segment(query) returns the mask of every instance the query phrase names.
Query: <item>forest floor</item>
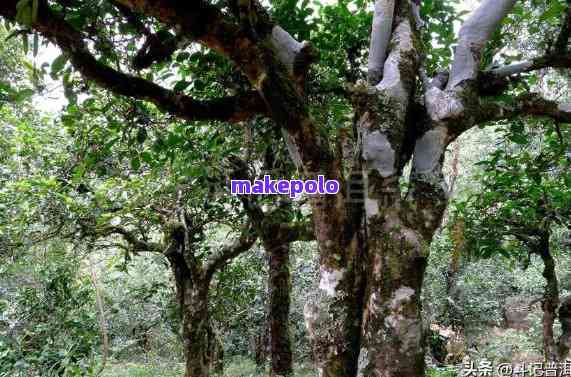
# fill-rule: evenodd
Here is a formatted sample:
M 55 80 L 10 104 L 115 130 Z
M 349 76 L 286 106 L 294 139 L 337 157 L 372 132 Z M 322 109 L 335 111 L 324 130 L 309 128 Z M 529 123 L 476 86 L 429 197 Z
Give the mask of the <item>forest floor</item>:
M 131 363 L 111 363 L 105 370 L 101 377 L 179 377 L 184 375 L 184 364 L 153 364 Z M 226 366 L 222 377 L 265 377 L 268 375 L 267 371 L 263 371 L 257 370 L 254 362 L 245 358 L 236 358 L 230 364 Z M 305 365 L 300 365 L 296 367 L 295 377 L 317 377 L 317 374 L 311 366 Z M 456 373 L 449 370 L 443 370 L 432 369 L 428 371 L 427 377 L 455 377 Z
M 107 366 L 101 377 L 179 377 L 184 375 L 184 364 L 159 364 L 155 363 L 151 364 L 135 363 L 112 363 Z M 222 377 L 265 377 L 269 374 L 264 371 L 256 370 L 256 366 L 254 362 L 245 358 L 235 358 L 226 366 Z M 316 377 L 316 374 L 311 366 L 303 365 L 299 365 L 296 369 L 295 377 Z

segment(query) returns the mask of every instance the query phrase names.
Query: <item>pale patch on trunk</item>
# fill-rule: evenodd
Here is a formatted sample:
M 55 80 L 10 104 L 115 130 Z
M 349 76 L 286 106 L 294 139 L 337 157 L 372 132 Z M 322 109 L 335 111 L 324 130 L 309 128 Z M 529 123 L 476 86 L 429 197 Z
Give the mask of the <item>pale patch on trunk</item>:
M 378 200 L 367 198 L 365 198 L 365 207 L 367 219 L 375 216 L 379 214 L 379 207 Z
M 411 302 L 416 292 L 415 290 L 409 287 L 403 286 L 394 292 L 389 305 L 391 312 L 392 313 L 385 318 L 385 325 L 391 327 L 398 336 L 398 337 L 401 342 L 401 352 L 409 352 L 418 346 L 422 337 L 422 325 L 418 318 L 415 317 L 411 318 L 403 314 L 403 307 Z
M 357 377 L 364 377 L 364 370 L 368 367 L 369 363 L 369 358 L 368 349 L 364 347 L 362 347 L 360 351 L 358 362 L 358 368 Z
M 464 107 L 461 101 L 459 100 L 451 93 L 443 91 L 438 88 L 434 87 L 426 92 L 425 99 L 425 103 L 427 110 L 427 112 L 433 122 L 438 122 L 447 119 L 452 119 L 460 117 L 464 111 Z
M 412 297 L 415 293 L 415 290 L 409 287 L 403 286 L 398 289 L 394 292 L 393 297 L 389 305 L 392 310 L 396 310 L 400 308 L 404 304 L 410 302 Z
M 375 292 L 370 295 L 368 306 L 368 310 L 373 313 L 377 313 L 381 308 L 381 304 L 378 293 L 376 292 Z
M 421 17 L 420 12 L 420 6 L 415 3 L 412 1 L 411 0 L 412 12 L 416 23 L 418 28 L 421 28 L 425 26 L 424 22 Z
M 284 140 L 285 140 L 288 151 L 293 162 L 297 169 L 301 169 L 302 167 L 302 162 L 301 155 L 297 146 L 293 140 L 292 139 L 292 138 L 284 128 L 281 129 L 281 130 Z
M 418 140 L 415 146 L 413 164 L 413 169 L 416 174 L 429 174 L 437 170 L 439 166 L 441 157 L 445 147 L 447 139 L 447 130 L 443 127 L 438 127 L 428 131 Z
M 391 301 L 387 304 L 391 310 L 391 314 L 385 318 L 385 324 L 393 328 L 396 332 L 400 334 L 402 329 L 402 326 L 406 321 L 405 317 L 402 315 L 401 310 L 403 306 L 410 302 L 415 293 L 415 290 L 409 287 L 404 286 L 398 289 L 394 292 Z
M 401 232 L 407 245 L 413 249 L 411 250 L 414 250 L 416 255 L 420 256 L 425 254 L 422 245 L 420 241 L 420 237 L 414 230 L 407 228 L 402 228 Z
M 278 58 L 286 67 L 289 73 L 293 73 L 295 59 L 297 55 L 303 48 L 304 44 L 297 41 L 287 32 L 281 26 L 274 26 L 272 30 L 271 40 Z
M 256 79 L 254 83 L 254 87 L 259 91 L 261 91 L 265 80 L 267 78 L 267 74 L 264 72 L 262 72 Z
M 383 178 L 386 178 L 394 174 L 395 156 L 395 152 L 386 136 L 379 131 L 374 131 L 363 136 L 364 139 L 363 144 L 363 157 L 367 163 L 367 168 L 376 169 Z
M 336 289 L 339 283 L 343 278 L 344 274 L 344 270 L 329 270 L 322 268 L 320 274 L 321 276 L 320 281 L 319 288 L 323 291 L 330 297 L 335 297 L 337 292 L 336 293 Z
M 313 328 L 313 326 L 317 321 L 319 318 L 319 313 L 317 305 L 316 306 L 314 302 L 309 301 L 304 305 L 303 312 L 307 330 L 311 333 Z

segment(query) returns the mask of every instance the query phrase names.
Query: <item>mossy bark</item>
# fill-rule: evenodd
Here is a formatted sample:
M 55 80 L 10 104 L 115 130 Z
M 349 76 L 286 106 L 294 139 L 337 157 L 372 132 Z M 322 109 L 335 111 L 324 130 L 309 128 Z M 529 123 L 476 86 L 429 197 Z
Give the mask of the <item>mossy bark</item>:
M 395 195 L 385 197 L 384 202 L 385 206 L 367 215 L 368 243 L 368 260 L 367 283 L 365 310 L 363 326 L 363 338 L 360 352 L 358 377 L 376 377 L 380 373 L 387 377 L 415 377 L 424 376 L 424 337 L 421 313 L 421 291 L 428 255 L 428 242 L 415 228 L 415 224 L 408 222 L 406 214 L 408 210 L 405 202 L 400 201 L 400 196 L 394 186 Z
M 289 244 L 272 242 L 268 240 L 264 245 L 269 258 L 269 278 L 268 282 L 269 296 L 269 304 L 268 317 L 270 329 L 270 347 L 271 365 L 270 376 L 291 376 L 293 373 L 293 358 L 289 325 L 290 302 L 291 284 L 290 279 Z
M 547 282 L 544 290 L 543 305 L 543 339 L 544 355 L 547 360 L 552 361 L 557 360 L 557 349 L 554 337 L 554 332 L 553 328 L 556 316 L 556 312 L 559 305 L 559 294 L 558 281 L 555 268 L 555 261 L 550 251 L 549 242 L 549 234 L 547 233 L 541 235 L 540 244 L 540 255 L 544 264 L 543 276 Z

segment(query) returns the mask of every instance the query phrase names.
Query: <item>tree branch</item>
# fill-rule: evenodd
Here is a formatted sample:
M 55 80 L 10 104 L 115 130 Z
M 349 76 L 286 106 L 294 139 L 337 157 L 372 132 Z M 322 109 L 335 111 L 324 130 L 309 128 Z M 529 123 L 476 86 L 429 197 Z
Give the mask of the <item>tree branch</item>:
M 239 95 L 203 101 L 169 90 L 147 80 L 120 72 L 98 61 L 90 52 L 83 40 L 84 36 L 51 10 L 47 4 L 42 1 L 36 22 L 31 26 L 37 31 L 60 47 L 69 56 L 74 67 L 80 71 L 84 77 L 117 94 L 152 102 L 159 107 L 172 114 L 187 120 L 214 120 L 236 122 L 248 119 L 258 114 L 265 112 L 265 105 L 257 93 L 251 92 Z M 0 15 L 14 20 L 17 0 L 8 0 L 0 3 Z
M 545 68 L 571 68 L 571 51 L 569 51 L 569 39 L 571 35 L 571 2 L 568 1 L 568 5 L 563 16 L 561 30 L 553 47 L 549 49 L 544 55 L 522 62 L 492 69 L 488 71 L 482 72 L 481 78 L 485 80 L 491 78 L 500 78 L 529 72 Z
M 138 238 L 130 231 L 122 227 L 116 226 L 109 226 L 104 228 L 97 231 L 97 235 L 102 236 L 107 236 L 115 234 L 121 235 L 124 240 L 131 245 L 133 251 L 136 252 L 143 251 L 147 251 L 159 253 L 163 253 L 163 249 L 160 244 L 152 242 L 147 242 L 142 240 Z
M 567 103 L 561 103 L 543 98 L 538 93 L 529 93 L 512 98 L 510 101 L 484 101 L 481 106 L 480 117 L 476 123 L 482 123 L 492 121 L 511 119 L 522 115 L 541 116 L 549 117 L 559 122 L 566 123 L 571 123 L 571 104 Z
M 487 75 L 497 78 L 506 77 L 529 72 L 545 68 L 571 68 L 571 53 L 550 53 L 531 60 L 519 63 L 504 66 L 492 69 L 488 71 L 484 71 L 482 75 L 485 79 Z
M 222 268 L 227 262 L 248 250 L 253 246 L 257 239 L 257 234 L 254 232 L 251 224 L 246 224 L 242 229 L 241 236 L 228 245 L 222 248 L 217 255 L 209 259 L 205 264 L 205 275 L 207 279 L 211 279 L 215 272 Z
M 482 51 L 485 45 L 488 41 L 503 19 L 516 3 L 516 0 L 484 0 L 478 8 L 466 21 L 460 29 L 459 36 L 458 45 L 456 49 L 449 82 L 448 83 L 447 89 L 453 89 L 464 81 L 469 80 L 475 80 L 478 74 Z
M 368 81 L 370 85 L 376 85 L 381 79 L 383 75 L 383 68 L 387 54 L 389 42 L 391 38 L 395 4 L 395 0 L 375 0 L 374 12 L 371 35 L 370 48 L 368 64 Z

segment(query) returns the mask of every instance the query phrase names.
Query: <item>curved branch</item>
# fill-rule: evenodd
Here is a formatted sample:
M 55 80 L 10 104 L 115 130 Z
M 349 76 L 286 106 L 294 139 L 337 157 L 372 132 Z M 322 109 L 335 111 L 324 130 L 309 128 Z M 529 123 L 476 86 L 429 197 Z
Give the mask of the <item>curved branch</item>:
M 542 56 L 537 57 L 527 61 L 496 68 L 483 72 L 483 80 L 490 77 L 499 78 L 506 77 L 518 74 L 525 73 L 545 68 L 571 68 L 571 51 L 569 51 L 569 39 L 571 35 L 571 3 L 569 1 L 563 16 L 561 30 L 552 48 L 550 47 L 546 53 Z
M 83 39 L 83 35 L 50 9 L 47 4 L 42 3 L 36 22 L 31 27 L 61 48 L 70 58 L 73 65 L 87 79 L 95 82 L 102 87 L 117 94 L 152 102 L 160 108 L 174 115 L 190 121 L 199 120 L 215 120 L 233 122 L 243 121 L 266 111 L 265 104 L 257 93 L 253 92 L 210 100 L 198 100 L 162 87 L 150 81 L 118 71 L 98 61 L 90 52 Z M 17 0 L 9 0 L 0 3 L 0 15 L 14 20 Z
M 242 253 L 248 251 L 253 246 L 257 239 L 257 234 L 253 230 L 251 224 L 248 224 L 243 227 L 241 235 L 229 245 L 222 248 L 217 255 L 211 258 L 206 262 L 204 271 L 205 273 L 206 279 L 211 279 L 215 272 L 222 268 L 227 262 L 236 257 Z
M 161 253 L 164 251 L 160 244 L 157 243 L 144 241 L 136 237 L 134 233 L 122 227 L 116 226 L 109 226 L 104 228 L 97 231 L 97 235 L 104 237 L 105 236 L 114 235 L 112 234 L 120 235 L 127 243 L 131 245 L 133 252 L 143 251 L 147 251 Z

